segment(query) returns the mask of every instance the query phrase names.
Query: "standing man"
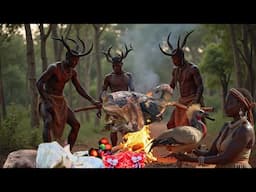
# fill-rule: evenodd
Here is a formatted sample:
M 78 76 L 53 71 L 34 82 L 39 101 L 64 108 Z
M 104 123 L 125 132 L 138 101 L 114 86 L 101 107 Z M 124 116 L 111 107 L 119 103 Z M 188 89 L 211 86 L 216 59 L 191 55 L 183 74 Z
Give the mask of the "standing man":
M 75 87 L 78 93 L 100 109 L 101 105 L 99 101 L 97 101 L 90 96 L 88 94 L 81 86 L 79 81 L 77 75 L 75 68 L 79 61 L 80 57 L 88 55 L 92 51 L 93 45 L 91 47 L 86 53 L 85 50 L 85 45 L 83 41 L 79 39 L 82 45 L 82 51 L 77 42 L 72 39 L 67 39 L 74 42 L 77 46 L 76 50 L 71 49 L 67 43 L 65 42 L 63 36 L 61 39 L 55 38 L 53 39 L 61 41 L 67 50 L 66 55 L 66 59 L 49 65 L 46 71 L 44 71 L 37 81 L 37 87 L 41 98 L 39 106 L 39 110 L 44 122 L 43 133 L 43 142 L 51 142 L 52 138 L 60 143 L 66 123 L 71 126 L 71 130 L 68 136 L 68 144 L 70 144 L 70 148 L 71 150 L 76 141 L 80 127 L 80 124 L 76 118 L 72 110 L 68 106 L 63 93 L 65 84 L 71 80 L 72 83 Z
M 176 49 L 174 49 L 169 40 L 171 34 L 170 32 L 167 39 L 167 43 L 171 51 L 171 53 L 164 52 L 159 43 L 159 47 L 162 53 L 168 56 L 171 56 L 174 67 L 172 74 L 172 78 L 170 83 L 170 87 L 174 90 L 178 82 L 179 86 L 179 90 L 180 94 L 179 103 L 188 106 L 192 104 L 198 103 L 202 106 L 204 106 L 203 99 L 203 92 L 204 88 L 202 78 L 199 70 L 197 66 L 192 63 L 187 61 L 184 56 L 184 52 L 183 49 L 186 43 L 188 36 L 194 31 L 190 31 L 185 37 L 181 45 L 180 44 L 180 36 L 179 36 Z M 167 128 L 170 129 L 175 127 L 189 124 L 188 120 L 186 116 L 186 110 L 182 109 L 176 107 L 173 112 L 167 124 Z
M 107 91 L 109 87 L 111 92 L 124 91 L 135 91 L 132 75 L 131 73 L 122 70 L 123 64 L 123 59 L 125 59 L 128 54 L 132 49 L 132 47 L 131 46 L 128 50 L 126 43 L 125 46 L 125 50 L 126 48 L 125 55 L 122 51 L 120 55 L 113 57 L 110 52 L 112 47 L 109 48 L 107 54 L 105 51 L 104 54 L 108 62 L 112 63 L 112 67 L 113 71 L 105 76 L 103 85 L 102 90 L 100 94 L 100 101 L 102 96 L 103 92 Z M 111 129 L 110 136 L 112 146 L 116 146 L 117 144 L 118 138 L 117 131 L 115 131 Z

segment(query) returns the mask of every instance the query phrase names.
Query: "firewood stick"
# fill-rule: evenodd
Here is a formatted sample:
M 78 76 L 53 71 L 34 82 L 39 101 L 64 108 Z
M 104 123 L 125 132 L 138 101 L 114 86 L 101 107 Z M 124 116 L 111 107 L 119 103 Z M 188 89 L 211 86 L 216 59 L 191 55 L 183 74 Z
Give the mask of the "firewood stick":
M 97 109 L 99 108 L 95 105 L 91 105 L 89 106 L 88 106 L 80 108 L 77 108 L 73 111 L 76 112 L 85 111 L 93 109 Z
M 173 105 L 180 108 L 185 109 L 189 108 L 188 107 L 180 103 L 176 102 L 174 102 Z M 214 110 L 214 108 L 212 107 L 201 107 L 201 109 L 207 112 L 213 112 Z

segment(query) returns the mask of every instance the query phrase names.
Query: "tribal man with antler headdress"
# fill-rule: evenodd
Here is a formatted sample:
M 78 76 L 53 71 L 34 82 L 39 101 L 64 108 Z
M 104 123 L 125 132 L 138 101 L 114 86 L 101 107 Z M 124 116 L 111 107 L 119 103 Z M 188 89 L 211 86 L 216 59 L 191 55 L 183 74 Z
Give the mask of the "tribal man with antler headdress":
M 43 133 L 43 142 L 49 142 L 53 139 L 62 144 L 62 137 L 66 122 L 71 126 L 71 130 L 68 136 L 68 140 L 67 141 L 70 146 L 70 150 L 74 145 L 78 135 L 80 124 L 76 118 L 72 110 L 68 106 L 63 93 L 65 84 L 71 80 L 76 89 L 79 94 L 96 106 L 100 109 L 101 107 L 101 103 L 90 96 L 81 85 L 77 77 L 77 73 L 75 68 L 79 61 L 79 57 L 89 55 L 93 48 L 93 44 L 87 52 L 85 49 L 85 43 L 78 37 L 79 42 L 69 38 L 66 39 L 75 44 L 76 48 L 72 49 L 64 39 L 63 36 L 60 38 L 52 38 L 61 42 L 67 50 L 66 55 L 66 59 L 49 65 L 47 69 L 42 73 L 37 82 L 37 87 L 41 98 L 40 99 L 39 110 L 44 122 Z M 80 41 L 82 48 L 78 45 Z
M 129 49 L 125 43 L 125 52 L 124 54 L 122 50 L 120 54 L 115 55 L 117 56 L 112 56 L 111 53 L 112 46 L 110 47 L 109 48 L 107 52 L 103 52 L 104 56 L 105 55 L 108 62 L 112 63 L 112 67 L 113 71 L 105 76 L 104 81 L 100 95 L 100 101 L 101 100 L 103 92 L 107 91 L 109 87 L 111 92 L 124 91 L 135 91 L 132 75 L 130 72 L 127 72 L 122 69 L 123 64 L 123 60 L 127 57 L 128 53 L 133 50 L 132 46 L 130 45 Z M 117 137 L 117 132 L 112 131 L 110 134 L 111 141 L 113 146 L 117 145 L 118 138 Z M 107 129 L 111 129 L 108 126 Z
M 203 95 L 203 83 L 201 75 L 199 70 L 197 66 L 185 60 L 184 53 L 184 48 L 186 44 L 187 39 L 193 31 L 189 31 L 191 32 L 187 33 L 182 43 L 180 45 L 180 35 L 178 38 L 177 44 L 177 48 L 174 48 L 170 42 L 171 33 L 170 32 L 167 38 L 167 42 L 168 46 L 171 51 L 170 53 L 164 51 L 159 43 L 160 51 L 167 56 L 171 56 L 174 67 L 172 74 L 172 78 L 170 84 L 171 88 L 174 89 L 179 82 L 179 88 L 180 94 L 179 103 L 188 106 L 192 104 L 197 103 L 202 104 L 200 105 L 204 107 L 202 93 Z M 188 125 L 188 120 L 186 117 L 184 109 L 176 108 L 173 112 L 169 121 L 167 124 L 167 128 L 170 129 L 175 127 L 184 125 Z

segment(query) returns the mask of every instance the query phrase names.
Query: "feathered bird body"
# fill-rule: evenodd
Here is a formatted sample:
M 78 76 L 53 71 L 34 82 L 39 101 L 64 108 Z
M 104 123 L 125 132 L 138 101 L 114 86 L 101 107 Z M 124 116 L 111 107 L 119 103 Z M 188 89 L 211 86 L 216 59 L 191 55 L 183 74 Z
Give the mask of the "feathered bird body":
M 164 144 L 164 145 L 183 144 L 191 144 L 196 143 L 200 141 L 202 137 L 202 132 L 196 128 L 189 126 L 182 126 L 172 129 L 168 130 L 164 132 L 155 139 L 154 139 L 153 143 L 152 147 L 154 147 L 153 145 L 159 145 Z
M 202 118 L 207 117 L 209 115 L 202 110 L 201 110 L 199 105 L 195 106 L 193 106 L 187 110 L 187 115 L 190 121 L 190 125 L 186 126 L 179 126 L 172 129 L 167 130 L 162 133 L 156 138 L 152 141 L 151 149 L 157 146 L 163 146 L 167 147 L 167 149 L 173 152 L 187 152 L 192 151 L 195 147 L 205 136 L 207 132 L 207 128 L 205 124 L 201 121 Z

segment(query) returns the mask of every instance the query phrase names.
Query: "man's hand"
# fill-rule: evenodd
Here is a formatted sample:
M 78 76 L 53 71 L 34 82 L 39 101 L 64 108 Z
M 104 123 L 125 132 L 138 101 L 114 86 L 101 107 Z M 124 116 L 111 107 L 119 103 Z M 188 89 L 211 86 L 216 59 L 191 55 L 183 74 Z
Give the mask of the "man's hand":
M 100 108 L 96 114 L 99 119 L 101 118 L 102 114 L 101 110 Z
M 92 103 L 97 106 L 98 109 L 101 109 L 102 107 L 102 103 L 99 101 L 95 101 L 95 99 Z

